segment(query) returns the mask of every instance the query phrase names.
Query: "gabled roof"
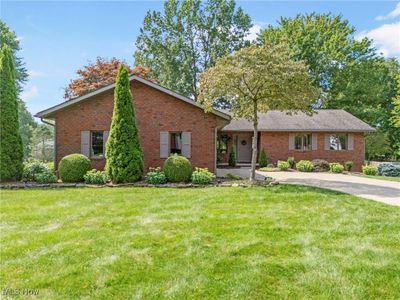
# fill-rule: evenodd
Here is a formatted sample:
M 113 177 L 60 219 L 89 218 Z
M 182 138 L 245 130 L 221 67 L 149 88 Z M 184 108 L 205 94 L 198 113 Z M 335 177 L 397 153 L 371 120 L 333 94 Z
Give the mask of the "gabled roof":
M 258 113 L 259 119 L 258 127 L 259 131 L 281 131 L 304 132 L 310 131 L 351 132 L 368 132 L 375 131 L 375 129 L 346 111 L 339 109 L 318 109 L 310 116 L 302 112 L 292 113 L 291 115 L 284 111 L 270 111 L 266 113 Z M 252 123 L 245 119 L 242 118 L 237 120 L 233 120 L 221 130 L 224 131 L 253 131 L 253 127 Z
M 79 97 L 77 97 L 59 104 L 42 111 L 38 112 L 34 117 L 43 118 L 51 118 L 54 113 L 68 107 L 80 102 L 85 101 L 96 95 L 106 92 L 113 89 L 115 87 L 115 83 L 98 89 L 94 91 Z M 160 91 L 172 96 L 177 99 L 185 102 L 195 106 L 203 110 L 202 106 L 191 99 L 179 94 L 174 92 L 155 83 L 151 81 L 142 78 L 135 75 L 129 76 L 129 81 L 135 80 Z M 210 112 L 216 115 L 225 119 L 230 120 L 230 115 L 219 110 L 214 109 Z

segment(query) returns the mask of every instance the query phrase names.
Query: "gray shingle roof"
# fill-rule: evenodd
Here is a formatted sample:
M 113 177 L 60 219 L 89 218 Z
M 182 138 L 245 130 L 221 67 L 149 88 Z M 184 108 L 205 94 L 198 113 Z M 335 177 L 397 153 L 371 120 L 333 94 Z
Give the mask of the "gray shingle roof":
M 290 115 L 283 111 L 270 111 L 266 113 L 259 113 L 259 131 L 324 131 L 347 132 L 364 132 L 375 131 L 375 129 L 346 111 L 338 109 L 322 109 L 320 110 L 316 110 L 312 116 L 309 116 L 301 112 L 294 113 Z M 239 119 L 237 120 L 233 120 L 221 130 L 226 131 L 252 131 L 253 127 L 251 123 L 245 119 Z

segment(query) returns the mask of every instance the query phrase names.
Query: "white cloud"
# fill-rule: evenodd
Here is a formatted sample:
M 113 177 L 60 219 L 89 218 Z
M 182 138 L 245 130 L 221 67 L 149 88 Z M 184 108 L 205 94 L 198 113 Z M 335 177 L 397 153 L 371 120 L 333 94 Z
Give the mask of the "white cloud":
M 29 70 L 28 73 L 29 76 L 32 77 L 41 77 L 46 75 L 42 72 L 41 71 Z
M 377 15 L 376 20 L 381 20 L 392 19 L 400 16 L 400 2 L 396 5 L 395 9 L 388 14 L 384 16 L 378 16 Z
M 36 85 L 33 85 L 30 89 L 26 90 L 23 91 L 20 96 L 23 101 L 26 102 L 39 95 L 39 91 Z
M 356 38 L 360 40 L 365 37 L 372 39 L 379 52 L 381 52 L 385 57 L 400 56 L 400 22 L 395 22 L 397 23 L 385 24 L 372 30 L 361 32 Z

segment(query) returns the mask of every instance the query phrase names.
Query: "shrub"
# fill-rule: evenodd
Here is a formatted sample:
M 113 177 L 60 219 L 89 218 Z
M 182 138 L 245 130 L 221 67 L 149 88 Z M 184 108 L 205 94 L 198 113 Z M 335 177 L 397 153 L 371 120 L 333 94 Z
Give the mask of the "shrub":
M 277 167 L 282 171 L 286 171 L 288 170 L 290 165 L 289 164 L 288 162 L 284 161 L 278 161 L 277 163 Z
M 326 160 L 320 159 L 314 159 L 313 161 L 312 159 L 313 170 L 317 172 L 329 171 L 330 170 L 330 166 L 328 162 Z
M 146 182 L 154 185 L 163 184 L 167 182 L 167 178 L 164 173 L 159 166 L 156 168 L 150 168 L 150 170 L 146 175 Z
M 329 164 L 330 168 L 330 171 L 334 173 L 342 173 L 344 169 L 344 166 L 342 164 L 338 163 L 331 163 Z
M 86 184 L 104 184 L 107 182 L 108 178 L 108 177 L 105 171 L 99 171 L 95 169 L 91 169 L 93 170 L 88 171 L 83 177 Z
M 20 180 L 23 170 L 23 148 L 18 115 L 18 109 L 19 105 L 18 98 L 18 94 L 16 82 L 16 72 L 12 49 L 5 43 L 3 43 L 3 32 L 1 39 L 0 68 L 0 108 L 1 112 L 0 123 L 0 181 L 13 180 Z
M 37 175 L 42 173 L 49 172 L 50 170 L 47 164 L 37 160 L 30 160 L 24 164 L 23 173 L 23 177 L 22 175 L 23 180 L 28 181 L 36 181 L 36 179 Z
M 235 150 L 233 149 L 232 149 L 229 155 L 228 165 L 232 167 L 235 167 L 237 163 Z
M 362 169 L 363 174 L 368 175 L 373 175 L 373 176 L 377 175 L 378 171 L 376 167 L 369 165 L 365 165 L 367 166 L 363 166 Z
M 347 161 L 344 163 L 345 169 L 345 170 L 350 172 L 351 171 L 353 166 L 353 162 L 351 161 Z
M 379 175 L 383 176 L 394 177 L 400 177 L 400 165 L 396 165 L 389 163 L 383 163 L 378 166 L 378 171 Z
M 85 156 L 81 154 L 72 154 L 66 156 L 62 158 L 59 164 L 58 170 L 60 178 L 64 182 L 78 182 L 83 181 L 85 173 L 90 170 L 90 160 Z
M 215 177 L 216 176 L 212 173 L 206 168 L 195 168 L 195 170 L 192 174 L 192 183 L 197 184 L 203 185 L 211 183 L 212 181 Z
M 143 159 L 143 154 L 140 145 L 137 126 L 135 120 L 135 115 L 127 68 L 121 65 L 118 70 L 114 92 L 114 107 L 110 132 L 106 147 L 106 158 L 107 156 L 106 170 L 111 179 L 114 183 L 134 182 L 140 179 L 143 175 L 144 170 Z
M 312 172 L 313 170 L 313 165 L 310 161 L 306 160 L 301 160 L 296 164 L 296 168 L 298 171 L 305 172 Z
M 268 164 L 268 158 L 266 153 L 264 149 L 262 149 L 260 154 L 259 161 L 259 167 L 262 168 L 267 166 Z
M 243 178 L 238 175 L 233 174 L 229 173 L 228 173 L 224 176 L 227 178 L 235 180 L 240 180 Z
M 55 183 L 57 182 L 57 178 L 51 170 L 47 170 L 47 171 L 40 173 L 38 173 L 35 177 L 35 181 L 38 183 Z
M 186 158 L 182 156 L 175 154 L 169 157 L 164 163 L 163 169 L 164 173 L 169 181 L 172 182 L 185 182 L 190 180 L 192 173 L 192 167 L 190 161 Z
M 287 161 L 291 169 L 295 168 L 295 162 L 294 157 L 288 157 Z

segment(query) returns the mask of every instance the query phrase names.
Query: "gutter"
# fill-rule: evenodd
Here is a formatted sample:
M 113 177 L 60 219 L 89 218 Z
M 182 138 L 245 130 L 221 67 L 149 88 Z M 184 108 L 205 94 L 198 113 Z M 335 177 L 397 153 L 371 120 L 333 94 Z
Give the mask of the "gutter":
M 41 117 L 40 119 L 42 123 L 44 123 L 51 126 L 55 127 L 55 124 L 51 123 L 47 121 L 46 121 Z

